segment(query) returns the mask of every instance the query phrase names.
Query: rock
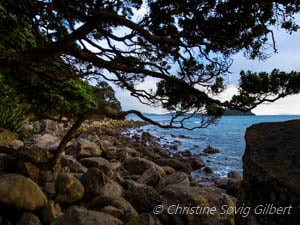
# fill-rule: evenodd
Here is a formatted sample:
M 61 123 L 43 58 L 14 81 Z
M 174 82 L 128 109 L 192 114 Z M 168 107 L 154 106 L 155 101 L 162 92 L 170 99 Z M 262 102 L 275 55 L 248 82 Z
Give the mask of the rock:
M 234 225 L 234 215 L 229 213 L 225 213 L 221 208 L 225 205 L 229 207 L 235 207 L 234 203 L 229 196 L 225 194 L 219 189 L 212 187 L 195 187 L 177 186 L 171 185 L 173 186 L 167 186 L 161 193 L 164 210 L 161 215 L 161 220 L 162 224 L 170 224 L 179 225 L 184 224 L 188 225 L 201 224 L 214 225 L 219 224 Z M 187 210 L 191 210 L 191 206 L 198 206 L 203 209 L 201 213 L 198 208 L 198 213 L 187 212 L 183 212 L 185 206 Z M 207 213 L 207 209 L 213 210 L 213 213 Z M 203 212 L 204 207 L 206 207 L 206 211 Z
M 23 146 L 24 144 L 23 142 L 17 139 L 17 135 L 14 133 L 8 130 L 1 128 L 0 129 L 0 152 L 3 153 L 11 154 L 12 150 L 13 152 Z
M 104 157 L 108 159 L 114 159 L 118 158 L 119 151 L 118 150 L 116 147 L 108 147 L 110 148 L 106 148 L 103 152 L 103 157 Z
M 100 191 L 99 194 L 105 196 L 113 196 L 117 198 L 122 197 L 123 195 L 123 187 L 121 186 L 116 182 L 112 180 L 108 180 L 108 181 L 103 187 Z
M 121 220 L 125 222 L 129 221 L 130 219 L 135 218 L 138 214 L 137 212 L 131 204 L 125 199 L 121 197 L 122 198 L 115 198 L 111 196 L 99 196 L 95 198 L 88 203 L 87 203 L 86 207 L 93 210 L 100 211 L 104 208 L 108 206 L 112 206 L 122 211 L 122 213 Z
M 243 204 L 253 208 L 262 205 L 267 206 L 271 204 L 277 208 L 282 206 L 285 212 L 278 215 L 267 215 L 271 213 L 258 214 L 258 215 L 251 211 L 250 215 L 246 217 L 237 216 L 237 225 L 267 224 L 278 225 L 284 224 L 295 225 L 299 224 L 300 218 L 299 210 L 300 202 L 300 156 L 299 152 L 300 140 L 300 120 L 294 120 L 290 121 L 273 123 L 264 123 L 253 125 L 246 130 L 246 149 L 243 158 L 243 169 L 244 167 L 243 179 L 237 205 L 240 206 Z
M 190 150 L 186 150 L 182 152 L 181 151 L 181 155 L 184 157 L 191 157 L 192 156 L 192 152 Z
M 68 154 L 73 156 L 77 158 L 94 157 L 96 157 L 101 156 L 102 152 L 97 144 L 86 139 L 81 138 L 77 138 L 74 142 L 72 147 L 67 152 Z
M 220 150 L 216 148 L 214 148 L 209 145 L 203 150 L 203 153 L 210 154 L 215 154 L 220 152 Z
M 140 175 L 144 173 L 147 170 L 154 167 L 163 174 L 164 172 L 164 170 L 159 166 L 153 162 L 149 160 L 143 158 L 137 157 L 134 157 L 127 159 L 124 164 L 125 169 L 129 171 L 130 174 Z
M 165 158 L 163 159 L 159 159 L 155 160 L 155 164 L 156 163 L 161 166 L 169 166 L 173 168 L 177 171 L 181 171 L 190 174 L 192 170 L 191 165 L 188 163 L 180 161 L 176 159 L 173 159 Z
M 69 167 L 71 172 L 78 173 L 86 173 L 88 169 L 85 167 L 79 162 L 77 160 L 75 157 L 68 155 L 63 155 L 61 161 L 62 168 L 63 167 Z
M 41 225 L 41 221 L 40 220 L 37 216 L 31 213 L 28 212 L 24 212 L 22 216 L 19 221 L 16 225 Z
M 53 157 L 53 153 L 52 155 L 49 151 L 45 151 L 31 146 L 25 145 L 25 146 L 18 150 L 18 156 L 17 158 L 21 159 L 24 161 L 28 161 L 34 164 L 38 165 L 47 164 Z
M 145 171 L 142 175 L 137 181 L 139 183 L 145 184 L 151 186 L 155 186 L 162 178 L 166 176 L 165 171 L 163 170 L 158 169 L 158 167 L 152 167 Z
M 175 173 L 168 175 L 159 182 L 156 187 L 157 190 L 160 191 L 162 190 L 169 185 L 182 186 L 186 186 L 187 188 L 190 184 L 189 177 L 183 172 L 175 172 Z
M 91 210 L 86 209 L 82 207 L 70 207 L 63 216 L 61 216 L 54 220 L 54 222 L 50 225 L 102 225 L 106 225 L 104 224 L 111 225 L 123 225 L 122 221 L 108 214 Z
M 104 186 L 108 181 L 108 179 L 104 172 L 97 168 L 92 167 L 88 169 L 87 173 L 84 174 L 81 179 L 82 184 L 84 185 L 86 196 L 91 197 L 101 194 Z
M 82 199 L 84 195 L 84 188 L 80 181 L 77 178 L 70 174 L 59 174 L 56 180 L 55 185 L 56 192 L 57 194 L 56 201 L 62 204 L 66 205 L 70 205 Z
M 125 224 L 128 225 L 161 225 L 161 224 L 158 218 L 148 213 L 143 213 L 138 216 L 134 218 L 127 223 Z
M 167 166 L 162 166 L 162 167 L 167 175 L 171 174 L 176 172 L 176 170 L 171 167 Z
M 124 212 L 122 210 L 112 206 L 107 206 L 103 208 L 99 211 L 107 214 L 108 214 L 112 216 L 120 219 L 123 215 Z
M 5 205 L 14 207 L 18 209 L 23 210 L 33 211 L 40 208 L 44 207 L 47 202 L 46 197 L 37 184 L 30 179 L 18 174 L 6 174 L 1 176 L 0 177 L 0 203 Z
M 26 162 L 20 161 L 17 163 L 17 167 L 16 169 L 18 173 L 20 173 L 25 176 L 31 178 L 34 182 L 39 183 L 40 173 L 40 169 L 35 165 L 30 162 Z
M 41 216 L 42 222 L 47 225 L 50 225 L 54 220 L 56 218 L 62 215 L 62 211 L 59 205 L 54 202 L 55 201 L 50 200 L 46 206 L 42 209 Z
M 152 212 L 153 208 L 161 203 L 161 199 L 158 193 L 153 187 L 145 185 L 136 185 L 129 190 L 125 196 L 125 197 L 139 213 L 148 212 Z
M 216 186 L 223 189 L 227 189 L 227 184 L 229 179 L 227 178 L 220 178 L 218 179 L 217 179 L 214 181 Z
M 80 159 L 80 161 L 84 166 L 89 167 L 94 167 L 104 171 L 104 172 L 108 172 L 106 171 L 110 170 L 110 162 L 107 160 L 101 157 L 90 157 L 88 158 L 84 158 Z
M 238 172 L 234 171 L 230 171 L 227 175 L 228 178 L 231 178 L 236 179 L 241 181 L 243 178 Z
M 59 123 L 59 122 L 53 120 L 45 119 L 46 120 L 37 121 L 37 122 L 33 124 L 33 129 L 39 133 L 44 132 L 51 132 L 55 134 L 59 134 L 63 132 L 65 129 L 65 127 L 63 123 Z
M 185 160 L 191 165 L 192 169 L 192 170 L 196 170 L 200 169 L 205 166 L 205 163 L 201 157 L 202 156 L 191 156 L 193 157 L 189 157 L 189 158 Z
M 235 178 L 231 178 L 229 179 L 228 180 L 226 189 L 226 193 L 232 196 L 236 197 L 240 196 L 239 195 L 241 184 L 241 180 Z
M 55 151 L 60 143 L 60 138 L 59 138 L 55 135 L 52 133 L 50 133 L 46 132 L 48 133 L 36 134 L 31 137 L 24 143 L 26 147 L 27 148 L 31 148 L 38 149 L 46 151 Z
M 205 167 L 203 170 L 204 172 L 209 174 L 213 173 L 213 170 L 209 167 Z

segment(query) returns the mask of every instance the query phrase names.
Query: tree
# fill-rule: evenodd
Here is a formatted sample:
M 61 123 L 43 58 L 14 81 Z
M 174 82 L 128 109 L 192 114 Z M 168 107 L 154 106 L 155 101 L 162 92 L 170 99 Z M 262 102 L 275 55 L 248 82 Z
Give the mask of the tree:
M 143 119 L 162 127 L 184 127 L 184 120 L 199 112 L 202 116 L 199 127 L 204 127 L 223 114 L 225 108 L 245 111 L 250 110 L 263 102 L 276 100 L 300 92 L 300 73 L 292 71 L 288 73 L 275 70 L 271 74 L 263 73 L 241 72 L 239 92 L 229 101 L 221 101 L 212 95 L 224 91 L 224 82 L 232 62 L 232 55 L 241 52 L 250 59 L 258 59 L 263 60 L 267 57 L 266 48 L 272 48 L 277 51 L 272 28 L 278 26 L 291 33 L 298 30 L 298 26 L 295 22 L 295 15 L 300 9 L 300 1 L 259 0 L 252 1 L 240 0 L 189 0 L 185 1 L 179 0 L 79 0 L 0 0 L 0 29 L 0 68 L 2 72 L 18 67 L 38 77 L 60 80 L 96 76 L 128 90 L 143 103 L 153 105 L 160 105 L 172 112 L 173 117 L 168 125 L 158 124 L 134 110 L 123 112 L 112 112 L 102 109 L 102 113 L 114 118 L 119 118 L 133 112 Z M 152 90 L 139 90 L 137 85 L 149 78 L 157 80 L 157 87 Z M 55 66 L 55 62 L 59 62 L 69 69 L 56 69 L 54 73 L 43 66 L 49 64 Z M 142 6 L 148 12 L 136 15 Z M 16 38 L 7 38 L 7 33 Z M 33 79 L 31 75 L 25 79 Z

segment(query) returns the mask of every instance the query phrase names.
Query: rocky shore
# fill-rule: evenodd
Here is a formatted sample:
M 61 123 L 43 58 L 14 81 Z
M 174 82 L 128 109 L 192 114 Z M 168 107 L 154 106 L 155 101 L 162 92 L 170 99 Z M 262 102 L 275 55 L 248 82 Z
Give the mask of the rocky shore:
M 80 128 L 75 136 L 68 144 L 60 163 L 59 170 L 53 171 L 44 166 L 52 157 L 62 138 L 71 125 L 67 123 L 60 123 L 49 120 L 44 120 L 27 125 L 27 130 L 33 133 L 30 137 L 22 141 L 9 131 L 5 130 L 0 130 L 0 225 L 11 224 L 23 225 L 27 224 L 64 225 L 95 225 L 100 224 L 119 225 L 169 225 L 202 224 L 211 225 L 222 224 L 227 225 L 234 224 L 234 213 L 224 213 L 225 208 L 234 207 L 242 178 L 237 174 L 231 173 L 228 178 L 216 181 L 216 185 L 210 186 L 201 185 L 190 177 L 191 171 L 205 166 L 200 156 L 195 156 L 187 153 L 171 157 L 170 152 L 158 144 L 156 138 L 144 131 L 139 137 L 129 138 L 120 133 L 126 129 L 142 125 L 127 121 L 88 121 Z M 207 209 L 214 211 L 200 211 Z

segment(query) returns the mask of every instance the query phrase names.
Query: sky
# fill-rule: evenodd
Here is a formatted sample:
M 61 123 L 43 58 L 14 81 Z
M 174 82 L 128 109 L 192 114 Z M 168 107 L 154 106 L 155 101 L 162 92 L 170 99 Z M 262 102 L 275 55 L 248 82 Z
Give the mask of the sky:
M 233 73 L 228 76 L 227 88 L 221 96 L 219 96 L 221 100 L 229 99 L 237 91 L 236 87 L 238 83 L 239 73 L 242 70 L 249 70 L 257 72 L 264 71 L 270 72 L 275 68 L 288 72 L 292 70 L 296 71 L 300 71 L 300 31 L 291 35 L 282 30 L 274 32 L 275 36 L 276 46 L 278 50 L 278 53 L 272 53 L 271 57 L 263 61 L 253 60 L 249 60 L 240 54 L 233 57 L 234 61 L 230 71 Z M 256 115 L 300 115 L 300 94 L 296 95 L 288 96 L 273 103 L 267 103 L 259 106 L 252 110 Z M 115 88 L 117 97 L 121 103 L 123 110 L 135 109 L 147 113 L 167 113 L 163 109 L 156 107 L 152 107 L 141 104 L 138 100 L 131 96 L 129 92 Z M 149 89 L 155 85 L 155 81 L 149 80 L 140 85 L 139 88 Z

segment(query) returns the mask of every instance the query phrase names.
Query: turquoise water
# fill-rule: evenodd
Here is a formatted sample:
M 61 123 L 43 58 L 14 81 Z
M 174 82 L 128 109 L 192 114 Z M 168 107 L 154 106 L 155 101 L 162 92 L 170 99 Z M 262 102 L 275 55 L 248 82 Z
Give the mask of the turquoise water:
M 244 137 L 246 128 L 254 124 L 264 122 L 275 122 L 296 119 L 300 119 L 300 116 L 282 115 L 278 116 L 224 116 L 215 124 L 211 125 L 207 128 L 198 129 L 191 131 L 180 129 L 164 129 L 151 125 L 146 126 L 143 128 L 156 137 L 160 137 L 162 143 L 170 142 L 178 140 L 182 143 L 178 147 L 180 151 L 189 150 L 196 155 L 201 153 L 206 146 L 210 145 L 221 150 L 221 152 L 217 154 L 213 154 L 201 157 L 206 161 L 207 166 L 211 167 L 215 173 L 211 176 L 223 177 L 228 175 L 226 174 L 231 171 L 236 171 L 242 174 L 242 158 L 245 148 L 245 142 Z M 169 115 L 158 115 L 150 114 L 148 115 L 152 119 L 164 123 L 169 119 Z M 185 124 L 188 126 L 194 126 L 198 123 L 197 118 L 192 118 Z M 194 171 L 193 175 L 206 175 L 201 171 Z M 129 116 L 128 119 L 132 119 L 137 120 L 137 117 L 133 116 Z M 189 136 L 191 138 L 180 138 L 179 135 Z

